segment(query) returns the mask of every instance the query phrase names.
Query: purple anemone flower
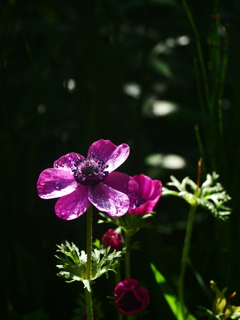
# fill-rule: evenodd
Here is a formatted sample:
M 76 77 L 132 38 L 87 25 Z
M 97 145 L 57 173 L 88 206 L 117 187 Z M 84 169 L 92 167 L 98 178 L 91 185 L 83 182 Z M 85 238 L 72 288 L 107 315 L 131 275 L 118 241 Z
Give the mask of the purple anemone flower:
M 145 309 L 149 302 L 149 295 L 147 290 L 141 286 L 139 286 L 138 281 L 134 279 L 128 278 L 126 278 L 115 287 L 114 291 L 114 295 L 116 298 L 115 303 L 117 307 L 118 311 L 126 315 L 130 315 L 138 313 L 140 311 Z
M 71 220 L 76 218 L 83 214 L 89 207 L 91 203 L 100 211 L 106 212 L 112 216 L 121 216 L 125 214 L 128 209 L 134 209 L 138 191 L 138 184 L 134 179 L 126 174 L 112 171 L 119 167 L 128 157 L 131 148 L 126 144 L 122 144 L 118 146 L 114 145 L 111 141 L 102 139 L 93 143 L 89 148 L 88 153 L 86 158 L 76 153 L 70 153 L 60 158 L 54 162 L 54 167 L 44 170 L 40 175 L 37 184 L 38 195 L 43 199 L 60 198 L 56 203 L 55 208 L 56 215 L 62 219 Z
M 162 183 L 158 180 L 153 180 L 147 176 L 143 174 L 133 176 L 134 180 L 138 183 L 139 187 L 139 193 L 136 205 L 136 208 L 131 209 L 130 207 L 128 211 L 128 212 L 133 215 L 144 215 L 149 213 L 154 210 L 153 209 L 159 200 L 162 194 Z

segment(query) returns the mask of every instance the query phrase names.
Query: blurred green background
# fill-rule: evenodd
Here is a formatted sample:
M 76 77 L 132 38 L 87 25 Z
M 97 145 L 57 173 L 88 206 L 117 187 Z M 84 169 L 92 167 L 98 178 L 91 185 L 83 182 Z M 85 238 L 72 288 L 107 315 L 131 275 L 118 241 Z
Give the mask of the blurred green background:
M 186 303 L 194 315 L 199 304 L 210 308 L 213 296 L 209 288 L 209 280 L 215 280 L 220 288 L 229 287 L 229 294 L 235 291 L 240 292 L 239 186 L 240 142 L 239 126 L 240 118 L 239 102 L 240 98 L 240 40 L 240 2 L 236 0 L 214 1 L 189 1 L 190 9 L 199 33 L 208 82 L 201 79 L 196 82 L 196 74 L 201 78 L 201 69 L 198 65 L 196 39 L 181 1 L 173 0 L 149 0 L 29 1 L 8 0 L 1 3 L 0 17 L 1 107 L 1 159 L 2 163 L 1 212 L 2 216 L 1 247 L 1 319 L 41 320 L 50 319 L 71 319 L 77 305 L 75 299 L 84 290 L 81 283 L 65 284 L 63 279 L 56 277 L 56 245 L 66 240 L 75 242 L 81 249 L 85 249 L 86 215 L 72 221 L 63 221 L 56 217 L 54 211 L 55 200 L 42 200 L 37 196 L 36 181 L 41 171 L 52 166 L 54 161 L 68 152 L 76 152 L 86 156 L 89 145 L 99 139 L 110 139 L 114 144 L 128 143 L 131 148 L 130 157 L 118 170 L 132 175 L 144 173 L 166 184 L 172 174 L 181 179 L 188 174 L 194 180 L 197 176 L 197 160 L 204 155 L 204 173 L 216 170 L 220 175 L 220 180 L 232 198 L 233 213 L 227 223 L 220 223 L 207 213 L 199 209 L 196 218 L 190 256 L 193 268 L 188 267 L 186 279 Z M 153 223 L 156 230 L 142 230 L 135 238 L 141 245 L 141 250 L 132 252 L 132 276 L 144 283 L 150 294 L 149 312 L 143 319 L 175 319 L 156 285 L 149 265 L 152 261 L 174 288 L 178 277 L 188 206 L 179 199 L 164 198 L 158 203 Z M 116 311 L 107 297 L 112 295 L 115 284 L 113 275 L 109 275 L 109 281 L 104 277 L 96 281 L 94 294 L 102 300 L 106 320 L 116 318 Z M 95 210 L 93 238 L 100 238 L 109 226 L 96 224 L 99 217 Z M 199 99 L 198 88 L 204 97 L 204 85 L 209 87 L 212 100 Z M 194 127 L 198 126 L 203 153 L 199 151 L 199 144 Z M 240 299 L 237 295 L 232 304 L 239 305 Z M 200 283 L 196 277 L 196 271 L 202 276 Z M 222 73 L 227 63 L 226 75 Z

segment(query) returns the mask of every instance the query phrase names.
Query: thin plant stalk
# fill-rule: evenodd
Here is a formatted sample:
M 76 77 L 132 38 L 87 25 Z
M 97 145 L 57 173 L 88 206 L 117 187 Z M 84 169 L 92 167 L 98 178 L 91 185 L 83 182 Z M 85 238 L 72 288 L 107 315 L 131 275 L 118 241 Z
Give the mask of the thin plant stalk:
M 130 235 L 127 233 L 125 233 L 125 245 L 127 250 L 125 256 L 125 274 L 126 278 L 131 278 L 130 263 L 130 247 L 131 235 Z
M 191 205 L 189 212 L 187 224 L 187 226 L 185 238 L 183 250 L 181 262 L 180 277 L 179 276 L 178 291 L 179 299 L 182 309 L 182 313 L 185 320 L 187 319 L 184 300 L 184 282 L 186 267 L 189 253 L 191 238 L 193 225 L 195 214 L 197 207 L 197 205 Z
M 92 206 L 91 204 L 89 208 L 87 211 L 87 279 L 90 279 L 91 273 L 92 254 Z
M 219 127 L 221 135 L 222 137 L 223 135 L 223 130 L 222 111 L 222 101 L 224 86 L 226 77 L 226 73 L 228 60 L 228 51 L 227 53 L 228 47 L 228 39 L 227 35 L 225 35 L 224 40 L 224 50 L 222 60 L 222 66 L 220 76 L 220 81 L 218 99 L 218 103 L 219 121 Z M 224 31 L 226 34 L 226 29 L 224 26 Z
M 125 255 L 125 274 L 126 278 L 131 278 L 130 261 L 130 256 L 131 248 L 130 250 L 131 237 L 132 236 L 127 233 L 125 233 L 125 245 L 127 249 L 127 251 Z M 134 315 L 128 315 L 127 318 L 127 320 L 133 320 L 135 319 Z
M 120 283 L 121 281 L 121 277 L 120 264 L 119 264 L 116 269 L 115 278 L 116 285 Z
M 190 11 L 186 1 L 184 0 L 182 0 L 183 5 L 193 31 L 194 32 L 197 49 L 200 66 L 202 74 L 203 84 L 206 100 L 207 106 L 209 103 L 209 99 L 210 95 L 209 90 L 207 73 L 204 60 L 201 43 L 200 40 L 199 34 L 192 16 L 191 11 Z
M 87 211 L 87 265 L 86 276 L 89 281 L 91 278 L 92 257 L 92 206 L 91 204 L 89 208 Z M 92 295 L 91 286 L 89 292 L 87 288 L 85 290 L 86 305 L 87 313 L 87 319 L 89 320 L 93 320 L 93 316 L 92 299 Z
M 200 177 L 198 175 L 198 179 L 200 179 L 202 171 L 203 171 L 203 174 L 206 175 L 206 172 L 205 161 L 202 160 L 202 159 L 206 158 L 204 156 L 204 151 L 203 144 L 201 139 L 201 135 L 200 134 L 198 125 L 195 125 L 195 132 L 197 141 L 200 154 L 201 158 L 201 168 Z M 197 184 L 198 189 L 200 185 L 201 184 Z
M 197 57 L 194 57 L 193 61 L 194 65 L 195 77 L 196 77 L 197 91 L 198 92 L 199 102 L 201 107 L 202 113 L 204 120 L 206 120 L 206 107 L 204 101 L 204 96 L 202 90 L 201 81 L 201 77 L 199 67 L 199 63 Z
M 115 279 L 115 281 L 116 285 L 120 283 L 121 281 L 121 277 L 120 264 L 119 264 L 116 270 Z M 123 314 L 119 312 L 118 313 L 118 320 L 123 320 Z
M 89 292 L 87 288 L 85 288 L 85 296 L 86 306 L 87 316 L 87 320 L 91 320 L 95 319 L 93 317 L 92 300 L 92 293 L 90 290 Z
M 185 305 L 184 298 L 184 282 L 186 267 L 188 259 L 190 247 L 192 232 L 196 210 L 199 204 L 195 203 L 190 206 L 185 237 L 183 250 L 181 262 L 180 274 L 179 278 L 178 289 L 179 300 L 181 305 L 183 318 L 186 320 L 187 318 Z M 202 169 L 202 157 L 198 162 L 198 170 L 197 181 L 196 185 L 197 185 L 195 192 L 195 196 L 198 196 L 201 181 Z

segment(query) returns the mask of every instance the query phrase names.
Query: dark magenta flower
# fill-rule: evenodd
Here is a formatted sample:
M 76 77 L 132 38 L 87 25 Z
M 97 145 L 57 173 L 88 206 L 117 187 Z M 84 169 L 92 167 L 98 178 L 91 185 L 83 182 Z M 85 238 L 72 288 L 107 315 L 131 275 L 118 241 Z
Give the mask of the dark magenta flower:
M 104 234 L 102 238 L 102 244 L 105 249 L 109 247 L 110 245 L 110 252 L 113 252 L 114 250 L 119 251 L 121 251 L 123 247 L 123 243 L 124 244 L 122 235 L 119 233 L 118 233 L 112 229 L 110 229 L 105 233 Z
M 118 310 L 122 313 L 126 315 L 131 315 L 139 312 L 140 311 L 145 309 L 149 302 L 149 295 L 147 290 L 139 285 L 137 280 L 129 278 L 128 278 L 126 279 L 125 279 L 116 286 L 114 290 L 114 295 L 116 298 L 115 303 L 117 307 Z
M 71 220 L 76 218 L 83 214 L 89 207 L 91 203 L 100 211 L 106 212 L 112 216 L 121 216 L 125 214 L 129 208 L 134 209 L 138 190 L 138 185 L 134 179 L 126 174 L 112 171 L 119 167 L 128 157 L 130 150 L 128 144 L 114 145 L 110 140 L 100 140 L 93 143 L 90 147 L 86 158 L 79 154 L 75 153 L 70 153 L 60 158 L 54 162 L 54 167 L 45 170 L 41 173 L 37 182 L 37 187 L 39 196 L 44 199 L 48 199 L 61 197 L 57 202 L 55 206 L 56 215 L 62 219 Z
M 153 180 L 147 176 L 143 174 L 133 176 L 134 180 L 138 183 L 139 187 L 139 194 L 136 206 L 136 208 L 131 209 L 131 207 L 128 211 L 129 213 L 135 215 L 144 215 L 151 212 L 159 200 L 162 194 L 162 183 L 158 180 Z

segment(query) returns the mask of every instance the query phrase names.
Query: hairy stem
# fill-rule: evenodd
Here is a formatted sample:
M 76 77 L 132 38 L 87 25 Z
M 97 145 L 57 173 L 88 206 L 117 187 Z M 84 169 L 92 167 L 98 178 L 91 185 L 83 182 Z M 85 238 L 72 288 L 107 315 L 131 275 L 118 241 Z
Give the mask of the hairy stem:
M 86 304 L 87 318 L 88 320 L 92 320 L 94 319 L 93 317 L 92 300 L 92 292 L 91 287 L 89 292 L 87 288 L 85 288 L 85 296 Z
M 87 211 L 87 268 L 86 272 L 87 278 L 90 282 L 91 276 L 92 254 L 92 204 Z M 87 319 L 89 320 L 93 320 L 92 298 L 91 286 L 89 292 L 87 288 L 85 290 L 86 305 L 87 313 Z
M 126 233 L 125 234 L 125 245 L 127 250 L 125 256 L 125 274 L 126 278 L 130 278 L 131 277 L 130 266 L 130 246 L 131 236 Z
M 91 270 L 92 254 L 92 204 L 87 211 L 87 279 L 90 279 L 91 274 Z

